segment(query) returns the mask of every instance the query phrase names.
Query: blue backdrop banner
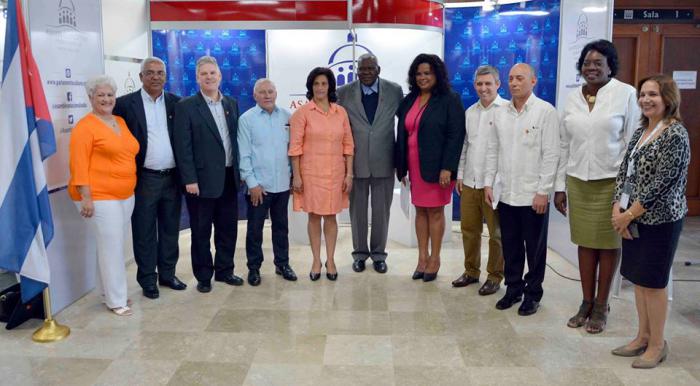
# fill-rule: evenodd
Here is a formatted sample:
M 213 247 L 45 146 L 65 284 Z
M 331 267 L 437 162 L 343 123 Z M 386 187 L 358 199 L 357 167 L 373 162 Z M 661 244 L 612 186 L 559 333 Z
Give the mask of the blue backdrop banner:
M 195 66 L 198 58 L 204 55 L 210 55 L 216 58 L 222 73 L 222 80 L 221 91 L 226 95 L 237 99 L 241 113 L 255 105 L 252 88 L 257 79 L 266 76 L 265 30 L 153 30 L 152 35 L 153 54 L 165 61 L 168 74 L 168 81 L 165 87 L 169 91 L 182 96 L 189 96 L 194 94 L 198 89 L 196 82 Z
M 463 104 L 467 108 L 478 101 L 478 96 L 473 86 L 473 74 L 479 66 L 489 64 L 499 69 L 501 85 L 498 94 L 507 99 L 511 99 L 508 87 L 508 72 L 515 63 L 524 62 L 533 66 L 537 73 L 538 81 L 534 91 L 535 95 L 555 105 L 556 97 L 560 15 L 560 0 L 537 0 L 525 3 L 523 8 L 519 3 L 503 5 L 492 11 L 482 11 L 482 7 L 449 8 L 445 10 L 446 27 L 445 32 L 445 60 L 453 89 L 461 95 Z M 453 193 L 453 219 L 459 219 L 459 197 Z

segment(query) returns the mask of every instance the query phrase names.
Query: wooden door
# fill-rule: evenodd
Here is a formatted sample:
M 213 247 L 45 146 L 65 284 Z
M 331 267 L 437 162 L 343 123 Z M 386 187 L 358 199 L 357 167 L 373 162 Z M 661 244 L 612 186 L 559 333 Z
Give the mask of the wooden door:
M 617 47 L 620 59 L 620 69 L 617 78 L 636 87 L 639 80 L 649 75 L 660 73 L 673 75 L 673 71 L 700 71 L 700 24 L 647 24 L 615 24 L 613 30 L 613 41 Z M 700 89 L 681 89 L 681 113 L 690 137 L 691 153 L 691 163 L 689 168 L 686 194 L 688 199 L 689 215 L 700 216 L 700 114 L 698 114 L 698 104 L 700 100 Z

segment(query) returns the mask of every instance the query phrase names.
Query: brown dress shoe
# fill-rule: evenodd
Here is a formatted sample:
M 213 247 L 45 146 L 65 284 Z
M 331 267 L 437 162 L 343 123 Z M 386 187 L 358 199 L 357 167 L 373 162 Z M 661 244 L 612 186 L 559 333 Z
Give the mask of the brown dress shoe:
M 452 282 L 452 286 L 455 287 L 464 287 L 474 283 L 478 283 L 480 279 L 473 277 L 469 276 L 466 274 L 462 274 L 462 275 Z
M 491 280 L 487 280 L 478 291 L 479 295 L 484 296 L 493 294 L 497 292 L 500 288 L 500 284 L 492 281 Z

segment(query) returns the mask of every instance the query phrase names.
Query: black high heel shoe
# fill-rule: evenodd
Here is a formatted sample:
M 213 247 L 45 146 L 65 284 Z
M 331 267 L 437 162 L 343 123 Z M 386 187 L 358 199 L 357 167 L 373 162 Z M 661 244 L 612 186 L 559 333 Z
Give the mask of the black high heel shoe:
M 321 275 L 320 269 L 319 272 L 314 272 L 313 270 L 313 266 L 312 264 L 312 269 L 309 274 L 309 276 L 311 281 L 316 281 L 320 279 Z
M 424 272 L 422 272 L 415 270 L 412 276 L 413 281 L 414 280 L 418 280 L 423 279 L 424 275 Z
M 328 279 L 332 281 L 336 281 L 338 276 L 338 273 L 331 273 L 327 271 L 327 262 L 323 264 L 326 268 L 326 275 Z
M 437 272 L 433 273 L 430 273 L 424 272 L 422 276 L 423 281 L 425 282 L 429 282 L 435 280 L 438 274 Z

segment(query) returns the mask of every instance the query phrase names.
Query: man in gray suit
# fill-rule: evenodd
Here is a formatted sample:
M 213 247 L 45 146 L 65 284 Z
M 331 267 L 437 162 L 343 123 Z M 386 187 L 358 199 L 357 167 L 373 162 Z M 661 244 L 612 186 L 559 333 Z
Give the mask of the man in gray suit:
M 358 80 L 337 89 L 338 103 L 346 109 L 349 117 L 355 143 L 354 174 L 353 188 L 350 193 L 350 212 L 353 243 L 353 271 L 358 272 L 365 270 L 365 259 L 371 258 L 376 271 L 383 274 L 387 271 L 385 246 L 386 246 L 391 202 L 393 197 L 394 175 L 394 165 L 393 161 L 395 138 L 395 122 L 394 117 L 398 106 L 403 97 L 402 88 L 395 83 L 379 78 L 380 69 L 377 58 L 371 54 L 364 54 L 358 58 Z M 371 192 L 372 229 L 368 248 L 368 203 Z

